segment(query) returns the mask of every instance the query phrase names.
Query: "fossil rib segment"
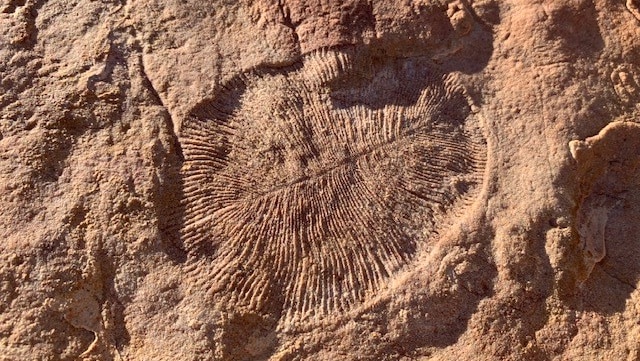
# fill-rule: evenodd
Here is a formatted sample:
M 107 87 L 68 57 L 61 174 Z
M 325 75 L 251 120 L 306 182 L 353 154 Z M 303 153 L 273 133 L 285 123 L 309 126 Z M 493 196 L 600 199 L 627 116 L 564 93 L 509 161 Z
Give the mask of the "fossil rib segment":
M 417 252 L 426 248 L 454 209 L 461 209 L 477 192 L 482 179 L 486 147 L 480 126 L 469 117 L 469 104 L 460 89 L 447 83 L 425 59 L 380 59 L 344 51 L 318 51 L 305 57 L 300 64 L 288 68 L 254 70 L 233 79 L 215 97 L 196 106 L 182 125 L 181 139 L 185 160 L 183 167 L 185 221 L 181 233 L 186 248 L 194 255 L 205 244 L 215 249 L 216 272 L 211 281 L 214 290 L 255 310 L 277 307 L 290 317 L 298 318 L 347 310 L 384 285 L 392 275 L 407 265 Z

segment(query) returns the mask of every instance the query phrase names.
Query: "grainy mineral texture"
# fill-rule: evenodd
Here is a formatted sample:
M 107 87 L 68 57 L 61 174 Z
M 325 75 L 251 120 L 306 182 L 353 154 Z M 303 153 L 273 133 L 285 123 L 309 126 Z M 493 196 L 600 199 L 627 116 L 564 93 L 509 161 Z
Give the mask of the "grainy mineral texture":
M 302 0 L 0 0 L 0 361 L 88 360 L 332 360 L 640 360 L 640 0 L 418 0 L 412 1 Z

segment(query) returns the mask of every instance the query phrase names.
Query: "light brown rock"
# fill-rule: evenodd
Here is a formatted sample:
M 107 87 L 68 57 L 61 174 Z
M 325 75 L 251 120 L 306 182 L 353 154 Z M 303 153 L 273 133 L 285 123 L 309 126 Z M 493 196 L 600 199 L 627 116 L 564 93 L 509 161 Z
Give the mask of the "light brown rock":
M 638 1 L 446 0 L 393 2 L 264 0 L 233 2 L 176 1 L 0 0 L 0 360 L 640 360 L 640 17 Z

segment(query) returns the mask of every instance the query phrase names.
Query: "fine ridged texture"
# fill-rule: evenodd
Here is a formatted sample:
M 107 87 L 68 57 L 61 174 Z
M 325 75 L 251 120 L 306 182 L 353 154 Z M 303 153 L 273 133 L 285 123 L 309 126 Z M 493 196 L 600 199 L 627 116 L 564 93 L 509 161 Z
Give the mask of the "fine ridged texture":
M 455 209 L 464 207 L 478 191 L 482 178 L 487 146 L 478 121 L 470 117 L 470 105 L 462 89 L 453 85 L 425 59 L 382 59 L 370 57 L 367 53 L 348 49 L 343 51 L 323 50 L 307 55 L 302 62 L 287 68 L 251 70 L 228 81 L 215 96 L 196 105 L 182 125 L 180 139 L 185 159 L 181 172 L 184 186 L 184 222 L 180 234 L 185 247 L 195 257 L 203 247 L 212 248 L 216 271 L 209 281 L 213 292 L 254 310 L 279 309 L 288 319 L 295 320 L 336 312 L 345 312 L 384 286 L 388 279 L 408 265 L 417 253 L 428 250 Z

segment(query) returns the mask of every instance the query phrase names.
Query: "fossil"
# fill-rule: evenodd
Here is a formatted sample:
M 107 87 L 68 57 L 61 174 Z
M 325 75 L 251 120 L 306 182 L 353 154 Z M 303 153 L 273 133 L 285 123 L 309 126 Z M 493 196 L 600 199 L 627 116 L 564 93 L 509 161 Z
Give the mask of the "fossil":
M 213 292 L 254 310 L 276 309 L 285 316 L 300 319 L 337 312 L 346 312 L 387 285 L 394 274 L 409 266 L 417 254 L 432 247 L 444 225 L 477 196 L 482 180 L 487 147 L 480 122 L 472 116 L 467 95 L 427 58 L 379 58 L 364 50 L 320 50 L 307 55 L 297 64 L 284 68 L 257 68 L 227 81 L 218 93 L 194 107 L 182 125 L 180 137 L 185 159 L 181 171 L 184 187 L 184 222 L 180 234 L 186 250 L 197 257 L 204 247 L 211 249 L 215 271 L 210 280 Z

